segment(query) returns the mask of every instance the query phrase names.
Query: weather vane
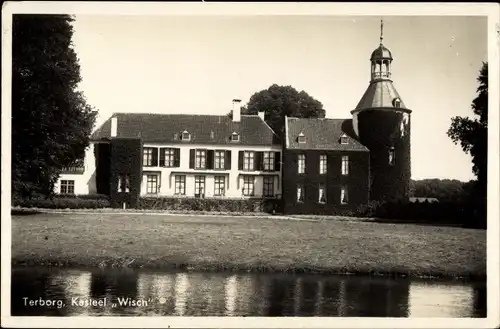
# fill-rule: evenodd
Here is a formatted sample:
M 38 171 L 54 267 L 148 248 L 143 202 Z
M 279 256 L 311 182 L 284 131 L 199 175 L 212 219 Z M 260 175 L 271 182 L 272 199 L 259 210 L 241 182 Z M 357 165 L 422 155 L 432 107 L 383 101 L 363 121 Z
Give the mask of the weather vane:
M 383 19 L 381 19 L 381 26 L 380 39 L 380 43 L 382 46 L 383 38 Z

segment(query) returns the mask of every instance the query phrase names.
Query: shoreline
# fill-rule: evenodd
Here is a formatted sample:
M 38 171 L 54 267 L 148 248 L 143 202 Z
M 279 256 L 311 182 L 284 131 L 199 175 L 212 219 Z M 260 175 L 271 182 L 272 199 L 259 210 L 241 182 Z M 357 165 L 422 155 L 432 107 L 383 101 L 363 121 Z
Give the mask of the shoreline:
M 148 260 L 140 260 L 124 258 L 88 259 L 67 259 L 55 257 L 48 259 L 42 259 L 34 257 L 18 258 L 12 258 L 12 269 L 44 268 L 54 270 L 76 269 L 103 270 L 109 269 L 118 270 L 155 270 L 164 271 L 238 273 L 275 274 L 303 274 L 337 276 L 348 276 L 378 278 L 405 279 L 424 279 L 436 281 L 443 280 L 451 281 L 470 282 L 486 281 L 486 273 L 449 273 L 442 271 L 429 271 L 425 269 L 406 270 L 368 269 L 344 268 L 337 268 L 302 266 L 293 267 L 276 265 L 230 264 L 208 263 L 178 263 Z

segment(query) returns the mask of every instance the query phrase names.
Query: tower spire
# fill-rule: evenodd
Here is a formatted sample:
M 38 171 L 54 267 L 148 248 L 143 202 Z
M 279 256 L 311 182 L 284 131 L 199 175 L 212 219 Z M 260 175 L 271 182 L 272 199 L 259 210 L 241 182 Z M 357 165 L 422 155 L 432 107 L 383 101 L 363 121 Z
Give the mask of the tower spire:
M 383 19 L 381 19 L 381 25 L 380 40 L 380 45 L 382 45 L 383 41 Z

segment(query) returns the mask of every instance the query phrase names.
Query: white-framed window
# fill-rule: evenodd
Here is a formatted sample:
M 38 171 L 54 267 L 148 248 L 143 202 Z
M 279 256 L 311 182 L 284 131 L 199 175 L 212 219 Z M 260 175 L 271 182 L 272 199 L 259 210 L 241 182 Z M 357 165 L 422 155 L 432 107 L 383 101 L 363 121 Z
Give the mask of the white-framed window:
M 186 176 L 184 175 L 176 175 L 175 178 L 175 194 L 178 195 L 185 195 L 186 193 L 186 188 L 185 190 L 186 184 L 185 186 L 186 180 Z
M 263 155 L 263 169 L 266 171 L 273 171 L 275 167 L 275 152 L 264 152 Z
M 298 174 L 304 174 L 305 172 L 305 154 L 298 154 Z
M 175 165 L 175 150 L 171 148 L 168 148 L 164 150 L 165 163 L 164 164 L 165 167 L 174 167 Z
M 146 193 L 149 194 L 157 194 L 158 192 L 158 175 L 154 174 L 150 174 L 148 175 L 147 176 L 147 184 Z
M 251 171 L 254 170 L 254 163 L 255 163 L 254 159 L 255 153 L 252 151 L 244 151 L 243 162 L 243 170 L 247 171 Z
M 349 175 L 349 156 L 342 156 L 341 161 L 342 161 L 341 166 L 341 174 L 344 175 Z
M 215 151 L 214 158 L 215 156 L 214 163 L 214 169 L 225 169 L 225 151 Z
M 184 130 L 181 135 L 181 139 L 184 141 L 189 141 L 191 139 L 191 135 L 188 131 Z
M 153 162 L 154 156 L 154 152 L 157 152 L 157 150 L 158 149 L 154 148 L 147 147 L 143 149 L 143 166 L 155 166 L 157 165 Z
M 321 203 L 326 203 L 326 191 L 325 184 L 319 184 L 318 193 L 318 202 Z
M 195 176 L 195 197 L 198 198 L 204 198 L 205 194 L 205 176 L 197 176 L 199 175 Z
M 245 196 L 253 196 L 254 194 L 255 181 L 255 177 L 253 176 L 243 176 L 243 187 L 242 194 Z
M 205 169 L 206 167 L 206 150 L 196 150 L 195 157 L 195 169 Z
M 348 138 L 346 134 L 343 134 L 341 137 L 341 144 L 348 144 Z
M 400 108 L 401 106 L 401 100 L 399 98 L 395 98 L 393 102 L 394 103 L 394 107 L 396 108 Z
M 394 147 L 390 147 L 389 150 L 389 159 L 388 161 L 391 166 L 395 164 L 395 149 Z
M 305 193 L 304 186 L 300 184 L 297 187 L 297 202 L 304 202 Z
M 327 155 L 323 154 L 321 156 L 320 154 L 319 165 L 319 173 L 322 174 L 326 174 L 327 172 Z
M 347 204 L 348 202 L 348 191 L 347 186 L 342 186 L 341 189 L 341 204 Z
M 234 142 L 238 142 L 240 139 L 240 135 L 238 133 L 234 132 L 233 132 L 231 136 L 231 141 Z
M 305 143 L 306 141 L 305 135 L 301 132 L 298 136 L 297 139 L 298 143 Z
M 225 177 L 223 176 L 215 176 L 214 179 L 214 195 L 217 196 L 224 196 L 225 194 Z
M 61 194 L 74 194 L 75 185 L 75 181 L 73 180 L 61 180 L 60 191 Z
M 274 177 L 270 176 L 264 176 L 263 179 L 263 196 L 266 197 L 270 197 L 274 196 Z
M 127 193 L 130 192 L 130 175 L 126 174 L 119 174 L 118 177 L 117 191 L 119 192 L 123 192 Z

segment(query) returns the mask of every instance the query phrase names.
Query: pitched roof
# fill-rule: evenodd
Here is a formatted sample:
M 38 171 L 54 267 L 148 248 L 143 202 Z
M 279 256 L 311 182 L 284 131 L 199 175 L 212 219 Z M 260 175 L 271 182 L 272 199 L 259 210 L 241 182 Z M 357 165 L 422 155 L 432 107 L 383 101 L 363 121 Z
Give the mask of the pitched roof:
M 352 119 L 338 119 L 316 118 L 295 118 L 291 117 L 286 119 L 286 142 L 288 149 L 309 149 L 328 150 L 351 151 L 368 151 L 368 149 L 357 140 L 352 124 Z M 348 144 L 341 144 L 340 140 L 344 133 L 348 140 Z M 298 136 L 302 133 L 305 138 L 305 143 L 298 143 Z
M 241 115 L 241 122 L 233 122 L 228 115 L 195 115 L 169 114 L 115 113 L 90 136 L 92 140 L 110 139 L 111 129 L 111 118 L 117 117 L 117 138 L 140 138 L 145 142 L 168 143 L 222 144 L 232 144 L 230 138 L 233 132 L 239 133 L 240 137 L 239 145 L 266 145 L 279 144 L 277 136 L 269 126 L 257 115 Z M 191 139 L 187 142 L 180 139 L 181 133 L 185 130 L 191 134 Z
M 395 98 L 399 98 L 400 102 L 400 109 L 404 109 L 408 110 L 402 100 L 400 96 L 394 86 L 391 80 L 376 80 L 371 82 L 361 99 L 356 107 L 354 111 L 366 109 L 381 108 L 395 108 L 393 101 Z

